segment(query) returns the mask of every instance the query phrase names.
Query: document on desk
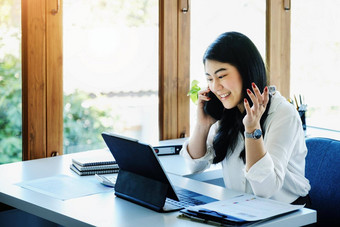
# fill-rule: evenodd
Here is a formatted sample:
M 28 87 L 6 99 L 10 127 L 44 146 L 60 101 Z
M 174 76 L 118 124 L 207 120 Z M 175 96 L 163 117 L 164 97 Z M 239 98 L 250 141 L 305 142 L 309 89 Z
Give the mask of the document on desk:
M 65 175 L 58 175 L 50 177 L 42 178 L 21 182 L 16 184 L 24 188 L 37 192 L 62 200 L 66 200 L 75 198 L 104 192 L 113 191 L 113 188 L 106 187 L 102 185 L 93 177 L 89 177 L 88 179 L 84 180 L 84 178 L 76 178 Z
M 251 222 L 258 221 L 266 219 L 290 212 L 297 210 L 304 207 L 303 205 L 293 205 L 269 199 L 267 199 L 248 194 L 244 194 L 227 200 L 218 201 L 203 205 L 190 207 L 186 209 L 195 213 L 205 214 L 204 215 L 206 218 L 210 214 L 216 217 L 224 218 L 227 220 L 242 222 Z

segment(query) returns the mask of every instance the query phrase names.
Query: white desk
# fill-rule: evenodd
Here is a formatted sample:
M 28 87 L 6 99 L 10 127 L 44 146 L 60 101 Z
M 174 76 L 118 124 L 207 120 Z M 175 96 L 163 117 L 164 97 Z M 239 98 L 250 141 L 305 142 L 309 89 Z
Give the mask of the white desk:
M 79 176 L 69 169 L 72 157 L 82 154 L 78 153 L 76 154 L 66 155 L 43 159 L 0 165 L 0 202 L 11 206 L 23 211 L 58 224 L 64 226 L 185 226 L 206 226 L 205 224 L 182 219 L 178 218 L 178 212 L 166 213 L 159 213 L 116 197 L 113 192 L 103 193 L 67 200 L 59 200 L 21 187 L 14 184 L 19 182 L 63 174 L 74 177 L 80 178 L 85 181 L 94 178 L 94 176 Z M 234 196 L 240 193 L 217 186 L 184 177 L 174 174 L 169 174 L 171 181 L 176 185 L 220 199 L 226 199 Z M 312 223 L 316 221 L 316 212 L 312 210 L 304 208 L 296 212 L 262 223 L 261 226 L 300 226 Z M 171 157 L 161 158 L 163 163 Z M 169 168 L 165 163 L 165 169 Z

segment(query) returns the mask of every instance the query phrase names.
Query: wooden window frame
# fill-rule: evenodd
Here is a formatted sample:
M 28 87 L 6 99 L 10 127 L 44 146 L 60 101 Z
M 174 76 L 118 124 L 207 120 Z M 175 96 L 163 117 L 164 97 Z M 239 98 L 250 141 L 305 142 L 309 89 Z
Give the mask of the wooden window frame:
M 53 156 L 55 155 L 62 154 L 63 144 L 63 107 L 62 46 L 62 5 L 60 5 L 59 12 L 53 15 L 52 10 L 57 8 L 57 1 L 38 0 L 32 1 L 22 1 L 22 110 L 23 154 L 23 160 L 27 160 Z
M 187 0 L 159 0 L 160 13 L 159 26 L 160 29 L 159 42 L 159 121 L 160 139 L 163 140 L 189 136 L 189 114 L 189 99 L 186 95 L 189 89 L 190 77 L 190 11 L 185 13 L 181 11 L 187 5 Z
M 275 85 L 280 92 L 284 97 L 289 98 L 290 94 L 290 53 L 291 31 L 291 4 L 290 0 L 267 0 L 266 5 L 266 61 L 268 73 L 269 84 Z
M 63 153 L 63 78 L 62 27 L 62 0 L 58 13 L 54 14 L 50 12 L 57 7 L 57 1 L 39 0 L 32 1 L 22 1 L 22 73 L 23 143 L 23 160 L 27 160 L 48 157 Z M 187 0 L 159 0 L 159 121 L 160 139 L 170 139 L 189 136 L 190 126 L 189 99 L 186 95 L 190 85 L 190 12 L 183 13 L 181 9 L 187 7 Z M 282 9 L 287 0 L 267 0 L 267 13 L 266 17 L 267 29 L 266 33 L 267 51 L 267 65 L 269 72 L 270 83 L 276 85 L 283 95 L 289 95 L 290 33 L 290 11 Z

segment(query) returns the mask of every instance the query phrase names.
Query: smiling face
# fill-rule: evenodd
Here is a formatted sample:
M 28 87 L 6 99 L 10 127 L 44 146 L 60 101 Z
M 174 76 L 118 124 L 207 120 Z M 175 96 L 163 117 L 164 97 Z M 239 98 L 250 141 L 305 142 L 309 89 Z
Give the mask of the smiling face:
M 207 59 L 205 62 L 205 69 L 208 85 L 210 89 L 218 98 L 226 109 L 231 109 L 237 106 L 242 113 L 244 108 L 243 104 L 242 83 L 242 79 L 236 67 L 230 64 Z

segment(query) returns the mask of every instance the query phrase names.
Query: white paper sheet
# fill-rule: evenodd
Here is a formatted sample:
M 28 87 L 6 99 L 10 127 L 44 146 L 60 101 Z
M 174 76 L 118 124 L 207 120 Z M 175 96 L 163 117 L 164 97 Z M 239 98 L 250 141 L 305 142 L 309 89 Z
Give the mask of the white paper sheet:
M 188 210 L 199 211 L 197 210 L 204 209 L 214 211 L 243 220 L 248 221 L 257 221 L 265 219 L 296 210 L 305 207 L 302 205 L 293 205 L 269 199 L 266 199 L 252 195 L 246 194 L 230 199 L 214 202 L 207 204 L 188 208 Z
M 89 195 L 111 191 L 114 189 L 101 185 L 94 177 L 92 178 L 88 177 L 84 178 L 78 178 L 72 177 L 65 175 L 59 175 L 55 176 L 27 181 L 16 184 L 24 188 L 37 192 L 62 200 L 66 200 Z

